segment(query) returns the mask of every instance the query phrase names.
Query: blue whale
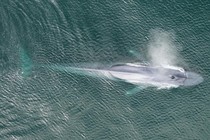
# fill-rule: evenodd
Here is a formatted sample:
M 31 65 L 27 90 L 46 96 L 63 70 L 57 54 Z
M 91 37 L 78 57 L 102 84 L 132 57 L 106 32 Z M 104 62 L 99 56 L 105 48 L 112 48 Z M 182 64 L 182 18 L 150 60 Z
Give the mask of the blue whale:
M 20 50 L 22 64 L 21 65 L 21 72 L 24 77 L 30 75 L 30 72 L 33 67 L 43 67 L 49 69 L 60 71 L 66 71 L 64 72 L 74 73 L 82 75 L 88 75 L 90 76 L 107 78 L 113 80 L 122 80 L 129 83 L 136 85 L 137 85 L 137 89 L 134 89 L 131 93 L 137 92 L 140 86 L 144 85 L 145 86 L 155 86 L 159 88 L 160 87 L 171 87 L 188 86 L 192 86 L 200 84 L 203 80 L 203 77 L 195 72 L 187 71 L 180 67 L 168 66 L 154 66 L 149 64 L 143 63 L 131 63 L 117 64 L 107 67 L 98 67 L 93 65 L 95 64 L 91 64 L 83 66 L 75 66 L 53 65 L 38 65 L 32 64 L 32 62 L 24 49 Z
M 85 75 L 100 77 L 102 77 L 114 80 L 122 80 L 126 82 L 131 83 L 135 85 L 144 85 L 148 86 L 149 85 L 158 87 L 162 86 L 167 87 L 191 86 L 197 85 L 201 83 L 203 80 L 202 76 L 196 73 L 189 71 L 187 71 L 180 67 L 168 66 L 154 66 L 146 64 L 134 63 L 126 63 L 124 64 L 117 64 L 110 66 L 112 67 L 102 68 L 99 67 L 95 68 L 79 67 L 57 66 L 58 65 L 52 66 L 48 66 L 48 68 L 56 70 L 63 71 L 80 74 Z

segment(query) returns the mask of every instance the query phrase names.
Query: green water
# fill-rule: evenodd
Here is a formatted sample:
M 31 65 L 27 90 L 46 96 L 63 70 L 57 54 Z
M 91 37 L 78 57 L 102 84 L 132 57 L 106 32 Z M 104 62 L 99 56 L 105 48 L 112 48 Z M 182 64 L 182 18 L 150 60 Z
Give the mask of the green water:
M 196 140 L 210 140 L 210 88 L 209 83 L 210 67 L 210 0 L 179 0 L 175 1 L 151 0 L 141 0 L 137 1 L 131 0 L 106 0 L 102 1 L 92 0 L 20 0 L 0 0 L 0 7 L 0 122 L 0 139 L 16 139 L 20 140 L 37 139 L 99 140 L 103 139 L 112 140 Z M 151 31 L 158 29 L 175 34 L 175 43 L 179 49 L 179 53 L 182 58 L 180 65 L 198 73 L 202 75 L 205 80 L 201 84 L 193 87 L 157 90 L 157 88 L 151 87 L 143 89 L 139 93 L 129 96 L 124 93 L 136 86 L 131 84 L 79 75 L 72 73 L 50 70 L 45 68 L 35 67 L 35 65 L 64 64 L 92 63 L 111 64 L 118 62 L 132 62 L 138 59 L 128 51 L 139 52 L 141 58 L 146 55 L 148 44 L 150 40 Z

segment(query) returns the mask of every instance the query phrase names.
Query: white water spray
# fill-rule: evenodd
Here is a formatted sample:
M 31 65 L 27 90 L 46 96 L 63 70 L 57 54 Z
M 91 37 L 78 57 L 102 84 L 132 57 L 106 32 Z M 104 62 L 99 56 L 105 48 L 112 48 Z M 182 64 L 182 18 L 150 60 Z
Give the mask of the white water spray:
M 157 30 L 152 30 L 151 33 L 150 41 L 148 47 L 148 57 L 150 61 L 151 64 L 155 66 L 175 66 L 180 62 L 180 58 L 178 52 L 179 48 L 178 47 L 175 43 L 175 36 L 173 33 L 167 32 L 159 29 Z

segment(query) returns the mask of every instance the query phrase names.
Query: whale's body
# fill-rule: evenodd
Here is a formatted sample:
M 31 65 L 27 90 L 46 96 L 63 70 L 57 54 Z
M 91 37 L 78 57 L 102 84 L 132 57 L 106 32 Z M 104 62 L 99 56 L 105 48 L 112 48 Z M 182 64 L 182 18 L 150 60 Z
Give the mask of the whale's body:
M 174 87 L 183 86 L 191 86 L 199 84 L 203 81 L 203 78 L 198 74 L 193 72 L 187 71 L 186 72 L 183 68 L 168 66 L 163 67 L 161 66 L 155 66 L 140 64 L 127 63 L 125 64 L 117 64 L 107 68 L 85 68 L 67 67 L 61 68 L 66 71 L 69 71 L 74 73 L 78 73 L 82 74 L 87 75 L 103 76 L 107 78 L 112 79 L 122 80 L 126 82 L 131 83 L 135 85 L 143 85 L 164 86 Z M 55 67 L 53 68 L 58 69 L 62 67 Z
M 202 82 L 204 80 L 203 79 L 200 75 L 193 72 L 186 71 L 182 68 L 175 67 L 171 67 L 169 66 L 165 67 L 145 65 L 121 64 L 123 65 L 115 65 L 110 68 L 110 72 L 114 77 L 125 80 L 126 81 L 135 84 L 148 84 L 156 86 L 163 85 L 167 85 L 176 87 L 181 86 L 191 86 L 196 85 Z

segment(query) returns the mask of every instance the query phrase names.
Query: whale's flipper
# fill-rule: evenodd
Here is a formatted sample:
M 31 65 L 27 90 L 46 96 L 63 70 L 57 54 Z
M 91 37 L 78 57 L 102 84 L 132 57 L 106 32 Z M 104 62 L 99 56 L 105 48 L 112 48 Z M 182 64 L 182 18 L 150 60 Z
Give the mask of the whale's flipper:
M 130 53 L 135 57 L 139 59 L 141 59 L 140 55 L 135 51 L 131 50 L 129 50 L 129 54 Z
M 27 52 L 24 48 L 20 47 L 19 51 L 21 67 L 21 73 L 23 77 L 25 77 L 29 75 L 30 75 L 32 67 L 33 67 L 33 64 L 30 58 L 29 57 Z
M 126 92 L 126 95 L 132 95 L 137 93 L 146 88 L 146 86 L 138 86 Z
M 141 55 L 139 55 L 141 54 L 133 50 L 129 50 L 129 54 L 130 53 L 139 60 L 143 62 L 146 62 L 144 57 Z

